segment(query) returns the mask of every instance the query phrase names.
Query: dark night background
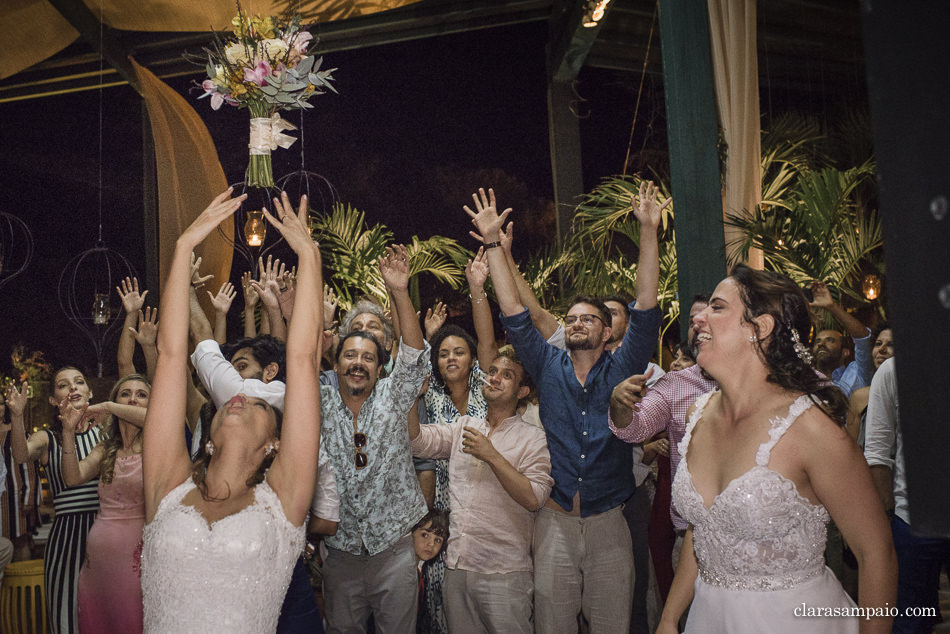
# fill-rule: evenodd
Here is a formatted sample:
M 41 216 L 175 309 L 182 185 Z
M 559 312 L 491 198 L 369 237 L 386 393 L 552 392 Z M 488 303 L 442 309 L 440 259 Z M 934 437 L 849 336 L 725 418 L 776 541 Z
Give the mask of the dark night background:
M 468 236 L 469 222 L 461 208 L 479 186 L 495 186 L 501 205 L 514 207 L 518 229 L 515 248 L 519 259 L 554 238 L 553 188 L 549 153 L 545 62 L 546 24 L 534 23 L 327 54 L 323 64 L 338 68 L 335 84 L 340 93 L 316 97 L 303 119 L 306 169 L 323 174 L 336 187 L 340 200 L 366 212 L 369 224 L 381 222 L 393 230 L 398 241 L 438 234 L 456 238 L 469 248 L 477 245 Z M 134 90 L 124 86 L 0 105 L 0 208 L 26 220 L 33 234 L 36 255 L 28 271 L 0 289 L 0 373 L 8 368 L 10 348 L 18 342 L 43 351 L 53 364 L 76 363 L 94 369 L 94 349 L 80 330 L 66 319 L 57 300 L 58 277 L 70 258 L 95 245 L 98 229 L 101 124 L 102 236 L 107 246 L 128 258 L 144 281 L 145 267 L 142 208 L 142 104 Z M 623 171 L 640 75 L 584 67 L 579 77 L 575 110 L 580 119 L 585 191 L 602 178 Z M 210 130 L 230 183 L 242 180 L 247 161 L 247 112 L 225 106 L 215 113 L 192 85 L 203 78 L 203 70 L 196 67 L 196 75 L 165 80 L 188 97 Z M 665 113 L 660 78 L 646 75 L 633 143 L 634 165 L 665 169 Z M 275 178 L 300 168 L 300 141 L 274 154 Z M 104 353 L 105 375 L 115 374 L 115 340 Z M 769 91 L 762 107 L 765 117 L 785 99 Z M 819 111 L 829 106 L 806 94 L 804 107 Z M 439 290 L 423 284 L 423 304 L 432 299 Z M 239 276 L 244 264 L 236 257 L 231 279 Z M 158 305 L 158 289 L 152 289 L 147 304 Z M 238 310 L 231 309 L 231 328 L 236 331 Z M 299 111 L 284 116 L 299 125 Z M 112 288 L 113 304 L 121 310 Z

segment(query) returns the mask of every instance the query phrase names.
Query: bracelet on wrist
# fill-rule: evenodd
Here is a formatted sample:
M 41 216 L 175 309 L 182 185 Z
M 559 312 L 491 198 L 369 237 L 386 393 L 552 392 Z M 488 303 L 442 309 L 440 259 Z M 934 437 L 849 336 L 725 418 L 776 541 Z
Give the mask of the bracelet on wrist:
M 499 241 L 495 241 L 493 242 L 486 243 L 482 246 L 487 250 L 488 249 L 499 247 L 503 244 Z
M 483 288 L 481 292 L 482 296 L 479 298 L 474 297 L 470 292 L 469 294 L 469 298 L 475 302 L 477 304 L 481 304 L 487 297 L 487 293 L 486 293 Z

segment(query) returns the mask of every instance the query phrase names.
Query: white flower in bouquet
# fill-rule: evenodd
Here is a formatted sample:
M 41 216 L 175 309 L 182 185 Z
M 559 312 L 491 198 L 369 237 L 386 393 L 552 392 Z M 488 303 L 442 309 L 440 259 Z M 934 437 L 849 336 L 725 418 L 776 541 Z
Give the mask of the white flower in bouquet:
M 284 40 L 274 38 L 272 39 L 265 39 L 259 42 L 257 53 L 259 57 L 269 59 L 273 65 L 283 60 L 289 50 L 289 46 Z
M 234 65 L 242 65 L 249 60 L 247 46 L 241 42 L 235 42 L 226 47 L 224 53 L 228 62 Z

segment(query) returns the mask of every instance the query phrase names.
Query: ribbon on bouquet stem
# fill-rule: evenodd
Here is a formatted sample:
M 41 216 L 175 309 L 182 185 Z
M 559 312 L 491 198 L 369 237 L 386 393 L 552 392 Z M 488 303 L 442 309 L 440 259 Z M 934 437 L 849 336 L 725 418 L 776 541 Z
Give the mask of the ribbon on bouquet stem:
M 279 147 L 287 149 L 295 142 L 296 138 L 283 133 L 289 130 L 297 130 L 296 126 L 281 118 L 279 114 L 275 113 L 268 117 L 250 118 L 250 138 L 249 145 L 250 155 L 268 155 Z

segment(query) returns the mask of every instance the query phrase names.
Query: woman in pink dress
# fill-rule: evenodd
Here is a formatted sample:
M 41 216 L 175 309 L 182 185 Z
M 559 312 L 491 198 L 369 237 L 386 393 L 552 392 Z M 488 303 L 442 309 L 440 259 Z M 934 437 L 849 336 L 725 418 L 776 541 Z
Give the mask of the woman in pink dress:
M 118 381 L 113 388 L 108 402 L 94 406 L 108 412 L 102 441 L 84 460 L 78 461 L 74 453 L 64 454 L 64 480 L 71 487 L 99 476 L 98 490 L 100 501 L 99 513 L 87 537 L 86 556 L 79 574 L 78 589 L 79 632 L 142 632 L 143 614 L 140 575 L 140 558 L 144 521 L 144 497 L 142 463 L 142 429 L 151 389 L 148 381 L 143 375 L 131 374 Z M 75 433 L 76 426 L 90 413 L 70 409 L 63 417 L 63 436 L 66 441 Z

